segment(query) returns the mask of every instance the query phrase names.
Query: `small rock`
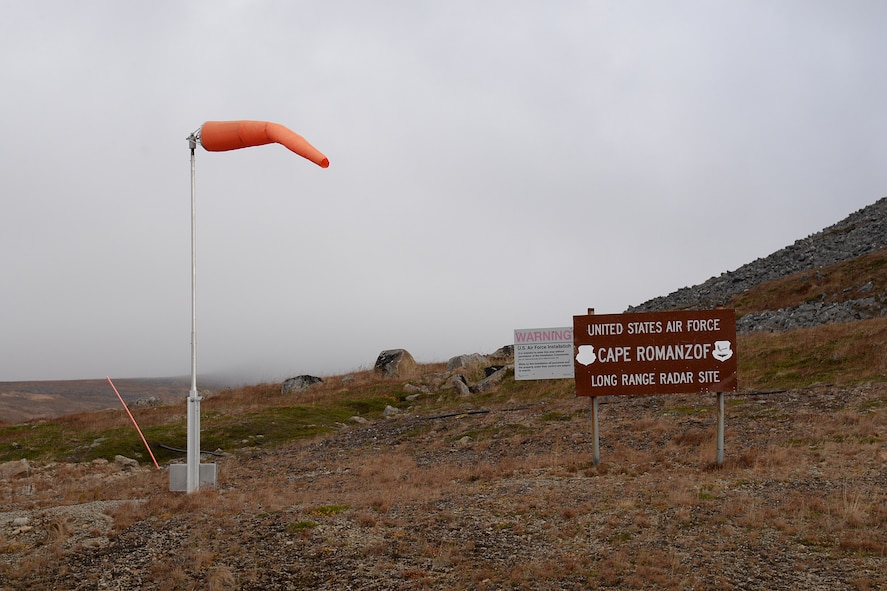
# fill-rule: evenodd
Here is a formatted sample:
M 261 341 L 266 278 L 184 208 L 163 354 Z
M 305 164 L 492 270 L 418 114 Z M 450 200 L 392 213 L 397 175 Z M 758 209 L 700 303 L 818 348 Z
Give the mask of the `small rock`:
M 397 415 L 401 413 L 400 409 L 394 407 L 387 404 L 382 414 L 386 417 L 392 417 Z
M 492 365 L 494 366 L 489 366 L 484 368 L 484 373 L 485 377 L 488 377 L 500 370 L 504 368 L 506 366 L 500 365 Z
M 351 421 L 360 424 L 366 424 L 369 422 L 366 418 L 359 416 L 352 416 L 348 419 Z
M 450 386 L 458 395 L 463 396 L 470 396 L 471 392 L 467 384 L 462 376 L 457 374 L 450 380 Z
M 139 467 L 139 463 L 137 460 L 120 455 L 116 455 L 114 458 L 114 463 L 124 469 L 130 469 Z
M 30 469 L 29 463 L 27 459 L 23 459 L 16 461 L 11 461 L 0 464 L 0 478 L 4 479 L 8 479 L 29 473 Z
M 408 383 L 404 385 L 403 391 L 409 393 L 429 393 L 429 389 L 425 386 L 418 386 Z
M 147 407 L 154 407 L 159 406 L 162 402 L 161 398 L 154 396 L 137 399 L 133 404 L 134 407 L 138 407 L 142 408 Z

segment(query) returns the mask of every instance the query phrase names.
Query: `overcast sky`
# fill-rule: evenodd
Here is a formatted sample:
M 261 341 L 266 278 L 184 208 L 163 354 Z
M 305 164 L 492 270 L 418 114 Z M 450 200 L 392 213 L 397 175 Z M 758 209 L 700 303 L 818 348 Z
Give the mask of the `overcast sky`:
M 887 195 L 887 2 L 874 1 L 436 1 L 77 1 L 6 0 L 0 4 L 0 95 L 4 140 L 0 149 L 0 381 L 189 375 L 190 369 L 190 157 L 186 137 L 208 120 L 255 119 L 280 123 L 303 135 L 332 161 L 325 170 L 275 144 L 218 154 L 197 150 L 198 302 L 198 372 L 241 376 L 244 382 L 281 380 L 298 374 L 331 375 L 371 367 L 381 350 L 406 347 L 419 362 L 444 361 L 461 353 L 489 353 L 512 341 L 514 328 L 571 326 L 573 314 L 614 313 L 761 258 Z

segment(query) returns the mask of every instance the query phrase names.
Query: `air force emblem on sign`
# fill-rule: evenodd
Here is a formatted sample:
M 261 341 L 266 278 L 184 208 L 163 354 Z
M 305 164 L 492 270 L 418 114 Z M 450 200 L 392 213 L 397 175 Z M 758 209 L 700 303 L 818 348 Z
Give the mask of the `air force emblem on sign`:
M 587 366 L 595 362 L 597 358 L 594 349 L 594 345 L 580 345 L 578 348 L 578 352 L 576 356 L 576 361 L 585 366 Z
M 729 359 L 733 356 L 733 352 L 731 348 L 731 341 L 721 340 L 723 341 L 715 341 L 712 356 L 719 361 L 723 362 Z

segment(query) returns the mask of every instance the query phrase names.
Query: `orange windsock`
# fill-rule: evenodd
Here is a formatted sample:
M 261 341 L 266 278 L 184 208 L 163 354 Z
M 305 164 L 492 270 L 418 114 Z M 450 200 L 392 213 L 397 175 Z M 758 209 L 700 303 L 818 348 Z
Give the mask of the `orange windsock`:
M 244 120 L 242 121 L 207 121 L 202 127 L 200 133 L 200 142 L 207 151 L 225 151 L 273 143 L 279 143 L 292 151 L 324 168 L 329 166 L 329 159 L 315 148 L 301 136 L 282 125 L 270 122 Z

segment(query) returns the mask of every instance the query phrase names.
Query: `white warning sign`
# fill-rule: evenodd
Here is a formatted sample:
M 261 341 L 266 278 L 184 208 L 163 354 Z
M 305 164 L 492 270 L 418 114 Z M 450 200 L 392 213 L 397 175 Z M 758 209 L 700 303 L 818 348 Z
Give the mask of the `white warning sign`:
M 556 328 L 516 329 L 514 335 L 515 379 L 520 380 L 559 379 L 574 379 L 573 342 L 573 329 L 569 327 L 558 327 Z

